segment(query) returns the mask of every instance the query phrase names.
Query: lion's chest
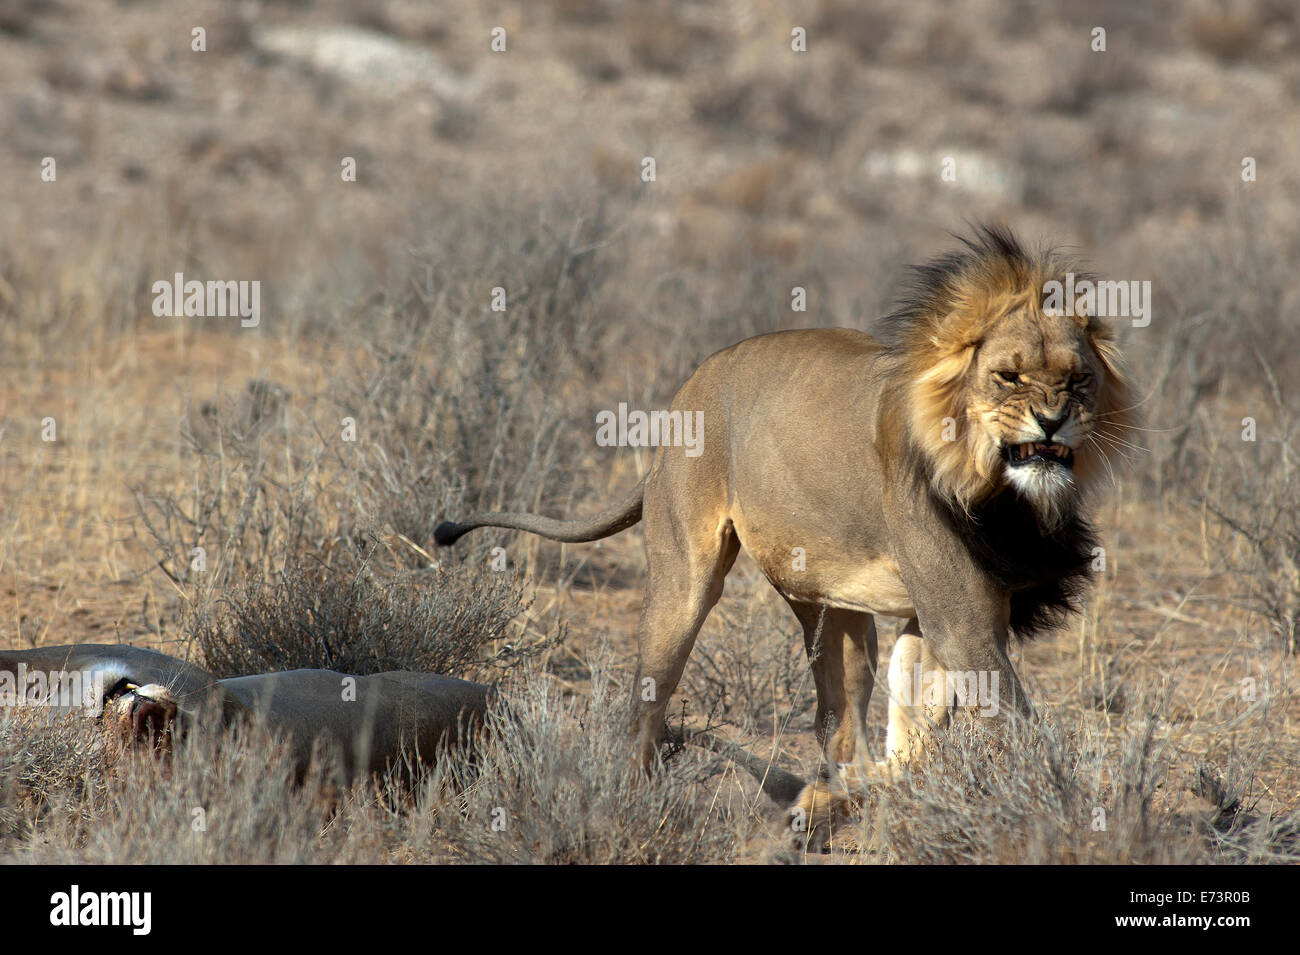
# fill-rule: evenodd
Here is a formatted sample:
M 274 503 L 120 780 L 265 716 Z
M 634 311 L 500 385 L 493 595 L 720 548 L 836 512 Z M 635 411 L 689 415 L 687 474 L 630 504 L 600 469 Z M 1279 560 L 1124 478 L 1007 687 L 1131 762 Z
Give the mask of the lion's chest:
M 914 617 L 916 612 L 909 595 L 901 580 L 897 563 L 891 557 L 883 557 L 860 564 L 844 575 L 828 596 L 827 602 L 832 606 L 844 609 L 861 610 L 876 614 L 901 617 Z
M 778 590 L 791 599 L 827 605 L 834 608 L 907 618 L 914 617 L 916 612 L 900 577 L 897 563 L 890 556 L 864 560 L 848 559 L 818 562 L 819 566 L 809 566 L 800 571 L 769 574 Z

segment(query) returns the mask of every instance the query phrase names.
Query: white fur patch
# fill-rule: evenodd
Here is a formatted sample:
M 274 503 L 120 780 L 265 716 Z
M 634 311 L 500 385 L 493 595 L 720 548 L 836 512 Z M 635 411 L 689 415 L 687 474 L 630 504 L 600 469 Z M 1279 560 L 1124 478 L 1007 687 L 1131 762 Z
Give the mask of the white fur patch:
M 1008 482 L 1018 494 L 1032 505 L 1043 524 L 1050 528 L 1058 527 L 1072 510 L 1076 489 L 1072 473 L 1069 469 L 1045 462 L 1033 461 L 1027 464 L 1014 467 L 1007 465 L 1005 471 Z

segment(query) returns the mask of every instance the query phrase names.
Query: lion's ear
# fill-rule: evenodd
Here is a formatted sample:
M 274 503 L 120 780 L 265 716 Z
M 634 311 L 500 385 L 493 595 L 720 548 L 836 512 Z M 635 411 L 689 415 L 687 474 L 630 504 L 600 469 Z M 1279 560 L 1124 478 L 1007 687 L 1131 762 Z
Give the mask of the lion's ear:
M 1094 322 L 1087 327 L 1087 337 L 1092 350 L 1102 364 L 1108 378 L 1122 382 L 1126 380 L 1122 360 L 1114 334 L 1109 326 L 1101 322 Z
M 975 344 L 966 344 L 951 350 L 944 356 L 933 361 L 928 369 L 918 376 L 918 382 L 926 387 L 928 394 L 933 396 L 932 400 L 938 401 L 946 406 L 956 400 L 956 395 L 948 395 L 948 390 L 958 385 L 965 379 L 975 356 L 976 348 Z
M 1087 338 L 1090 346 L 1103 368 L 1105 380 L 1099 396 L 1099 410 L 1102 416 L 1103 427 L 1113 431 L 1127 430 L 1135 425 L 1137 417 L 1131 384 L 1113 331 L 1108 324 L 1095 319 L 1087 328 Z
M 1085 332 L 1089 344 L 1106 365 L 1118 364 L 1120 360 L 1119 352 L 1115 342 L 1115 331 L 1109 322 L 1097 316 L 1082 316 L 1081 325 Z
M 949 355 L 978 347 L 991 322 L 982 309 L 967 306 L 950 309 L 944 313 L 931 319 L 927 341 L 937 354 Z

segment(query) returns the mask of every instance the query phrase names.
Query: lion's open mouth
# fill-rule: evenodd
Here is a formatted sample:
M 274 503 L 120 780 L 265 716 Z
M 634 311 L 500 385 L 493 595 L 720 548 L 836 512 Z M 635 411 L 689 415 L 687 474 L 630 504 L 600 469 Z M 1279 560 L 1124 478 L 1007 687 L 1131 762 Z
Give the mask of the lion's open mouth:
M 1024 443 L 1004 446 L 1003 454 L 1009 465 L 1014 467 L 1023 466 L 1035 461 L 1072 468 L 1074 455 L 1072 449 L 1063 445 L 1052 443 Z

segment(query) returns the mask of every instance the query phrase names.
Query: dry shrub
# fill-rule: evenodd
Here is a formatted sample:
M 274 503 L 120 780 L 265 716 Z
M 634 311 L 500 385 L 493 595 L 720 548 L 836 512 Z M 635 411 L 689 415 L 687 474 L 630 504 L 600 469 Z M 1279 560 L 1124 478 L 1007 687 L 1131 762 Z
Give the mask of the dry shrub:
M 1073 115 L 1087 115 L 1094 107 L 1123 94 L 1142 89 L 1147 85 L 1143 62 L 1135 56 L 1099 55 L 1088 49 L 1071 49 L 1056 61 L 1056 71 L 1042 103 L 1042 109 Z
M 1300 334 L 1287 316 L 1294 285 L 1290 263 L 1294 254 L 1283 237 L 1263 234 L 1249 223 L 1259 209 L 1243 203 L 1234 222 L 1176 250 L 1166 284 L 1178 290 L 1170 319 L 1162 323 L 1146 374 L 1149 400 L 1143 408 L 1152 430 L 1130 439 L 1153 450 L 1144 467 L 1155 491 L 1163 497 L 1173 490 L 1207 516 L 1213 551 L 1236 579 L 1229 601 L 1265 619 L 1274 640 L 1295 653 L 1300 619 L 1300 493 L 1293 422 L 1300 407 L 1290 383 L 1300 374 Z
M 1257 205 L 1243 201 L 1234 211 L 1232 222 L 1171 243 L 1154 285 L 1159 318 L 1149 329 L 1130 332 L 1129 345 L 1144 358 L 1140 369 L 1145 401 L 1141 409 L 1153 430 L 1135 440 L 1152 450 L 1147 465 L 1158 495 L 1174 489 L 1202 496 L 1226 475 L 1232 480 L 1250 448 L 1241 441 L 1242 417 L 1255 416 L 1266 438 L 1273 413 L 1281 415 L 1275 426 L 1294 413 L 1294 394 L 1280 397 L 1269 378 L 1286 383 L 1300 375 L 1300 330 L 1287 316 L 1295 293 L 1292 263 L 1297 252 L 1294 239 L 1267 233 L 1252 224 L 1261 211 Z M 1279 455 L 1262 455 L 1259 464 L 1268 468 Z
M 1089 732 L 1070 741 L 1047 722 L 1034 727 L 1018 720 L 1003 733 L 995 736 L 974 721 L 959 720 L 951 730 L 938 735 L 928 760 L 895 785 L 877 789 L 864 829 L 864 843 L 883 860 L 939 864 L 1072 863 L 1148 863 L 1193 861 L 1197 849 L 1190 838 L 1174 838 L 1166 821 L 1152 813 L 1151 804 L 1161 780 L 1167 753 L 1155 737 L 1155 723 L 1149 717 L 1123 738 L 1118 757 L 1106 758 L 1102 740 Z
M 826 105 L 836 92 L 819 76 L 811 80 L 800 77 L 778 75 L 770 77 L 739 76 L 717 76 L 707 83 L 702 83 L 692 98 L 692 110 L 696 121 L 744 136 L 774 141 L 789 149 L 819 153 L 830 153 L 846 128 L 845 118 Z
M 865 861 L 949 864 L 1175 864 L 1279 861 L 1289 853 L 1293 862 L 1300 847 L 1286 841 L 1295 820 L 1242 818 L 1232 839 L 1222 833 L 1219 808 L 1188 814 L 1172 813 L 1160 803 L 1173 778 L 1169 769 L 1179 760 L 1173 744 L 1159 734 L 1161 707 L 1146 700 L 1113 740 L 1082 723 L 1067 734 L 1049 718 L 1031 723 L 1019 719 L 993 732 L 975 720 L 959 720 L 937 737 L 926 761 L 894 784 L 873 790 L 860 835 Z
M 23 747 L 44 743 L 82 755 L 70 760 L 64 752 L 52 754 L 39 786 L 31 784 L 34 773 L 29 767 L 18 779 L 16 806 L 25 820 L 36 820 L 0 836 L 0 859 L 37 863 L 142 864 L 287 863 L 322 862 L 334 857 L 336 850 L 322 834 L 328 819 L 335 762 L 323 757 L 300 785 L 296 778 L 291 745 L 260 726 L 233 727 L 218 734 L 195 732 L 178 744 L 173 758 L 166 765 L 146 751 L 133 752 L 109 765 L 99 758 L 97 724 L 75 717 L 63 717 L 44 727 L 30 725 L 20 734 Z M 10 762 L 7 746 L 0 750 L 0 767 Z M 0 768 L 0 782 L 11 774 Z
M 1215 500 L 1205 499 L 1204 506 L 1226 533 L 1218 534 L 1217 543 L 1228 567 L 1236 574 L 1241 588 L 1233 597 L 1235 603 L 1266 621 L 1270 638 L 1262 642 L 1281 644 L 1291 655 L 1300 652 L 1300 506 L 1300 468 L 1292 435 L 1284 433 L 1259 450 L 1259 456 L 1273 461 L 1246 461 L 1234 481 L 1227 481 Z M 1285 409 L 1279 388 L 1279 410 Z
M 881 53 L 887 45 L 896 26 L 893 12 L 844 0 L 823 0 L 815 28 L 816 35 L 820 37 L 831 37 L 848 44 L 867 62 L 878 62 Z
M 628 692 L 611 680 L 606 661 L 593 659 L 590 698 L 566 700 L 547 678 L 530 673 L 507 692 L 509 708 L 493 718 L 493 739 L 479 751 L 474 779 L 466 781 L 458 812 L 441 813 L 432 837 L 443 860 L 500 863 L 661 864 L 724 863 L 733 860 L 751 824 L 746 816 L 727 813 L 709 791 L 697 785 L 698 761 L 672 760 L 665 771 L 646 779 L 630 757 Z
M 1212 817 L 1197 829 L 1209 839 L 1215 862 L 1245 864 L 1274 863 L 1295 864 L 1300 857 L 1300 810 L 1277 816 L 1262 815 L 1256 812 L 1252 799 L 1256 773 L 1240 756 L 1233 756 L 1224 772 L 1210 763 L 1198 764 L 1192 791 L 1215 807 Z
M 448 569 L 409 574 L 381 582 L 364 564 L 346 573 L 321 565 L 293 568 L 272 581 L 256 580 L 236 587 L 213 607 L 198 610 L 186 623 L 209 670 L 220 677 L 302 668 L 315 668 L 357 674 L 402 670 L 466 676 L 511 666 L 547 645 L 546 641 L 512 645 L 505 640 L 512 620 L 526 608 L 523 586 L 515 577 L 502 573 Z
M 1204 10 L 1190 16 L 1186 25 L 1186 31 L 1193 44 L 1201 50 L 1223 61 L 1230 62 L 1244 60 L 1257 49 L 1262 31 L 1262 25 L 1252 11 L 1220 9 Z
M 921 776 L 893 792 L 882 807 L 882 830 L 889 834 L 891 849 L 905 858 L 929 862 L 978 862 L 1187 861 L 1159 857 L 1169 847 L 1152 839 L 1151 800 L 1159 780 L 1152 756 L 1152 725 L 1148 723 L 1143 732 L 1126 738 L 1120 775 L 1110 787 L 1105 784 L 1100 753 L 1072 751 L 1053 733 L 1024 734 L 989 754 L 989 741 L 973 728 L 951 735 Z M 1105 813 L 1105 830 L 1094 832 L 1092 827 L 1098 808 Z
M 276 383 L 254 379 L 237 395 L 201 404 L 183 425 L 193 474 L 184 491 L 136 487 L 138 511 L 159 555 L 159 565 L 190 598 L 201 602 L 238 581 L 274 576 L 301 558 L 363 557 L 373 535 L 386 543 L 375 564 L 394 571 L 428 566 L 433 527 L 455 511 L 549 506 L 556 487 L 575 483 L 565 463 L 579 460 L 590 432 L 564 425 L 591 418 L 567 382 L 591 378 L 599 353 L 601 296 L 613 259 L 604 246 L 611 228 L 598 203 L 591 213 L 559 210 L 552 204 L 511 211 L 503 198 L 501 205 L 462 211 L 465 219 L 415 223 L 424 239 L 417 253 L 404 248 L 388 291 L 345 320 L 325 315 L 303 322 L 316 343 L 335 342 L 344 364 L 319 394 L 292 396 Z M 444 557 L 453 561 L 480 561 L 504 535 L 486 531 Z M 488 307 L 494 287 L 506 289 L 507 309 L 502 313 Z M 355 421 L 355 441 L 341 437 L 341 420 Z M 194 571 L 192 553 L 202 546 L 207 567 Z
M 557 19 L 563 22 L 585 25 L 594 25 L 609 22 L 620 5 L 614 0 L 551 0 L 549 5 Z
M 713 37 L 712 31 L 700 24 L 687 22 L 671 2 L 629 6 L 624 15 L 624 25 L 632 53 L 638 64 L 650 71 L 668 74 L 680 74 L 704 55 Z
M 54 715 L 39 709 L 0 710 L 0 848 L 10 839 L 22 837 L 32 824 L 48 818 L 53 802 L 67 795 L 93 802 L 93 791 L 100 787 L 98 736 L 79 718 Z M 91 816 L 84 805 L 74 810 L 83 821 Z
M 783 156 L 748 163 L 733 170 L 707 190 L 707 198 L 725 207 L 730 207 L 751 214 L 758 214 L 786 203 L 790 190 L 792 166 Z

